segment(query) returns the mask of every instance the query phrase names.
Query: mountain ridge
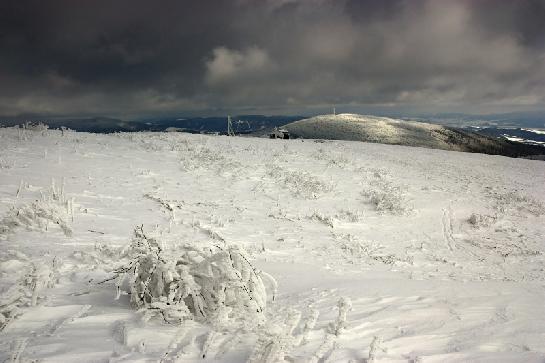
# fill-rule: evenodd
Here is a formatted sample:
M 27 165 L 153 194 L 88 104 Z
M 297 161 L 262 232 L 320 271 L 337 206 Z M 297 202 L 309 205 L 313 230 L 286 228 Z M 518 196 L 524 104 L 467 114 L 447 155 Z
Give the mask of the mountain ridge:
M 396 145 L 412 146 L 455 151 L 470 152 L 517 157 L 545 154 L 545 148 L 541 146 L 527 145 L 499 138 L 495 138 L 469 131 L 446 126 L 416 121 L 409 121 L 385 117 L 345 113 L 334 115 L 319 115 L 287 124 L 283 126 L 292 136 L 310 139 L 326 139 L 371 142 Z

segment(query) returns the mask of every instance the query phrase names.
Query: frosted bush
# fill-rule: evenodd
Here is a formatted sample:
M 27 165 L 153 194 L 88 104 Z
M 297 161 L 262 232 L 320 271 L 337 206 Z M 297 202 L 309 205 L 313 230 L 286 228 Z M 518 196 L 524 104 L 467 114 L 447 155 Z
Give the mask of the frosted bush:
M 309 339 L 309 335 L 311 331 L 315 328 L 319 315 L 319 311 L 315 309 L 311 309 L 307 318 L 304 324 L 303 329 L 301 335 L 301 344 L 305 344 L 308 343 Z
M 388 183 L 382 183 L 379 187 L 366 191 L 362 193 L 365 197 L 369 198 L 369 202 L 374 206 L 375 210 L 381 213 L 388 213 L 397 215 L 401 215 L 409 213 L 411 209 L 408 205 L 408 202 L 403 192 L 400 187 L 394 186 Z
M 495 200 L 495 208 L 498 212 L 502 213 L 513 212 L 523 212 L 531 214 L 535 216 L 539 216 L 545 214 L 545 206 L 539 201 L 531 197 L 521 194 L 517 192 L 509 192 L 507 193 L 492 193 L 491 197 L 492 196 Z
M 324 224 L 330 228 L 334 228 L 334 218 L 330 216 L 314 211 L 314 212 L 309 218 L 309 219 L 317 221 Z
M 374 261 L 389 265 L 405 262 L 410 262 L 410 258 L 407 256 L 402 257 L 384 251 L 385 246 L 375 242 L 366 241 L 362 241 L 355 236 L 350 234 L 333 234 L 338 247 L 335 247 L 341 249 L 343 258 L 347 260 L 350 263 L 361 263 L 362 260 L 369 264 L 375 263 Z
M 266 281 L 275 286 L 276 284 L 270 275 L 263 273 L 252 266 L 244 250 L 237 246 L 218 247 L 202 249 L 189 245 L 178 247 L 176 251 L 164 251 L 158 241 L 145 235 L 141 227 L 136 227 L 131 245 L 121 254 L 126 261 L 116 272 L 115 278 L 118 298 L 123 293 L 122 288 L 125 280 L 128 280 L 131 305 L 142 311 L 145 320 L 157 315 L 170 323 L 178 323 L 188 319 L 202 320 L 221 325 L 232 319 L 260 321 L 267 303 Z
M 0 222 L 0 238 L 4 238 L 18 228 L 25 228 L 28 230 L 48 231 L 50 225 L 57 225 L 67 237 L 72 235 L 72 230 L 68 222 L 72 214 L 72 201 L 62 202 L 42 198 L 31 203 L 23 205 L 19 207 L 12 207 Z
M 318 148 L 315 152 L 311 154 L 312 157 L 317 160 L 327 160 L 329 155 L 328 154 L 323 148 Z
M 337 307 L 338 305 L 338 314 L 337 318 L 334 323 L 331 323 L 328 328 L 330 333 L 338 336 L 346 329 L 347 321 L 346 323 L 348 311 L 352 309 L 352 305 L 351 300 L 347 297 L 342 297 L 338 302 Z
M 341 334 L 346 329 L 347 323 L 347 314 L 352 308 L 352 304 L 350 299 L 346 297 L 342 297 L 338 302 L 338 314 L 336 320 L 328 325 L 328 327 L 324 339 L 318 348 L 314 353 L 309 360 L 309 363 L 317 363 L 326 360 L 327 357 L 331 355 L 338 345 L 336 341 Z
M 233 172 L 239 169 L 241 165 L 238 161 L 224 155 L 223 152 L 213 150 L 203 145 L 187 144 L 187 149 L 180 153 L 181 159 L 180 161 L 182 169 L 186 171 L 201 170 L 215 170 L 219 175 L 229 171 Z
M 49 263 L 42 261 L 28 262 L 24 263 L 20 269 L 18 277 L 16 274 L 14 281 L 9 287 L 4 289 L 0 298 L 0 332 L 4 329 L 14 320 L 22 314 L 25 307 L 37 305 L 38 302 L 43 299 L 44 290 L 53 287 L 57 282 L 59 274 L 58 270 L 60 262 L 56 257 Z
M 349 222 L 354 223 L 360 222 L 363 218 L 363 214 L 361 211 L 355 210 L 349 210 L 341 209 L 336 215 L 336 219 L 344 220 Z
M 46 288 L 52 288 L 57 281 L 58 270 L 58 260 L 54 259 L 51 265 L 43 263 L 32 263 L 30 272 L 25 276 L 24 285 L 31 291 L 31 296 L 30 305 L 35 306 L 40 296 L 41 291 Z
M 33 131 L 37 131 L 41 132 L 45 131 L 49 129 L 49 126 L 46 124 L 41 122 L 35 123 L 31 123 L 27 122 L 24 126 L 25 129 Z
M 290 171 L 277 165 L 272 167 L 268 174 L 272 178 L 283 184 L 291 191 L 293 195 L 308 199 L 316 199 L 324 194 L 333 191 L 333 186 L 320 180 L 315 176 L 309 173 L 300 171 Z
M 310 155 L 317 160 L 325 161 L 329 167 L 337 166 L 335 167 L 345 168 L 350 162 L 345 156 L 340 153 L 334 153 L 327 151 L 320 147 L 316 152 Z
M 379 350 L 383 352 L 384 352 L 388 351 L 386 349 L 382 347 L 382 342 L 383 344 L 382 338 L 378 336 L 374 336 L 374 337 L 370 345 L 368 357 L 367 362 L 370 363 L 374 363 L 377 361 L 376 357 Z
M 284 362 L 287 354 L 300 340 L 293 333 L 301 318 L 301 314 L 299 310 L 290 309 L 283 321 L 277 323 L 271 322 L 260 331 L 260 335 L 252 352 L 246 363 L 269 363 Z
M 222 155 L 204 146 L 196 145 L 188 145 L 187 149 L 181 153 L 181 158 L 182 168 L 187 171 L 190 171 L 202 168 L 206 168 L 211 165 L 219 163 L 223 161 Z
M 487 227 L 491 225 L 496 221 L 497 217 L 486 215 L 479 214 L 475 213 L 472 213 L 470 217 L 468 218 L 468 222 L 474 227 L 476 228 Z

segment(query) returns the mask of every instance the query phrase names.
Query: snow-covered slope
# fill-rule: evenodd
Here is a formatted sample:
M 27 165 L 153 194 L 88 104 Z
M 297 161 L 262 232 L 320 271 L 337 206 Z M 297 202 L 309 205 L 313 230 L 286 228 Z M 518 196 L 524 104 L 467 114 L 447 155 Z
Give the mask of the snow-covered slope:
M 317 143 L 307 140 L 276 140 L 167 133 L 138 133 L 103 135 L 67 132 L 0 129 L 0 361 L 105 362 L 146 361 L 221 362 L 267 361 L 314 362 L 542 362 L 545 358 L 545 163 L 537 161 L 409 147 L 345 141 Z M 236 244 L 247 251 L 248 263 L 272 276 L 279 286 L 273 302 L 273 283 L 267 283 L 267 305 L 263 312 L 248 314 L 251 319 L 218 318 L 171 324 L 130 307 L 130 296 L 122 292 L 116 301 L 116 274 L 138 227 L 161 246 L 162 253 L 186 250 L 217 251 Z M 385 126 L 383 131 L 393 139 L 398 134 Z
M 294 135 L 305 138 L 362 141 L 398 145 L 415 146 L 446 150 L 473 152 L 511 156 L 520 156 L 545 154 L 545 148 L 509 142 L 505 140 L 488 137 L 473 132 L 450 128 L 445 126 L 420 122 L 400 120 L 384 117 L 353 114 L 339 114 L 337 115 L 321 115 L 298 121 L 282 126 Z

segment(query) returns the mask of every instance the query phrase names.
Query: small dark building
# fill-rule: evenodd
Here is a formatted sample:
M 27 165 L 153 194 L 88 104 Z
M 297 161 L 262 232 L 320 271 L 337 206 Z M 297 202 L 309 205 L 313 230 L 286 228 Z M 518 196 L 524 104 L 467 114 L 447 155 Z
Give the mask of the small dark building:
M 270 138 L 273 139 L 290 139 L 290 136 L 288 130 L 283 129 L 279 129 L 275 128 L 269 135 Z

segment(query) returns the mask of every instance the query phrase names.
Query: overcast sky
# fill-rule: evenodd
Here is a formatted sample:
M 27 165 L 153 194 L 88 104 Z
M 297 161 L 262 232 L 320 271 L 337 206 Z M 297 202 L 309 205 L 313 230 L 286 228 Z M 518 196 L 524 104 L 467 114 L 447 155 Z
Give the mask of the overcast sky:
M 276 114 L 310 113 L 333 106 L 363 112 L 383 109 L 392 111 L 417 110 L 421 112 L 457 111 L 462 112 L 496 112 L 545 109 L 545 0 L 404 1 L 320 0 L 137 1 L 133 0 L 48 1 L 2 0 L 0 4 L 0 115 L 31 113 L 66 115 L 86 114 L 120 116 L 167 114 L 271 113 Z

